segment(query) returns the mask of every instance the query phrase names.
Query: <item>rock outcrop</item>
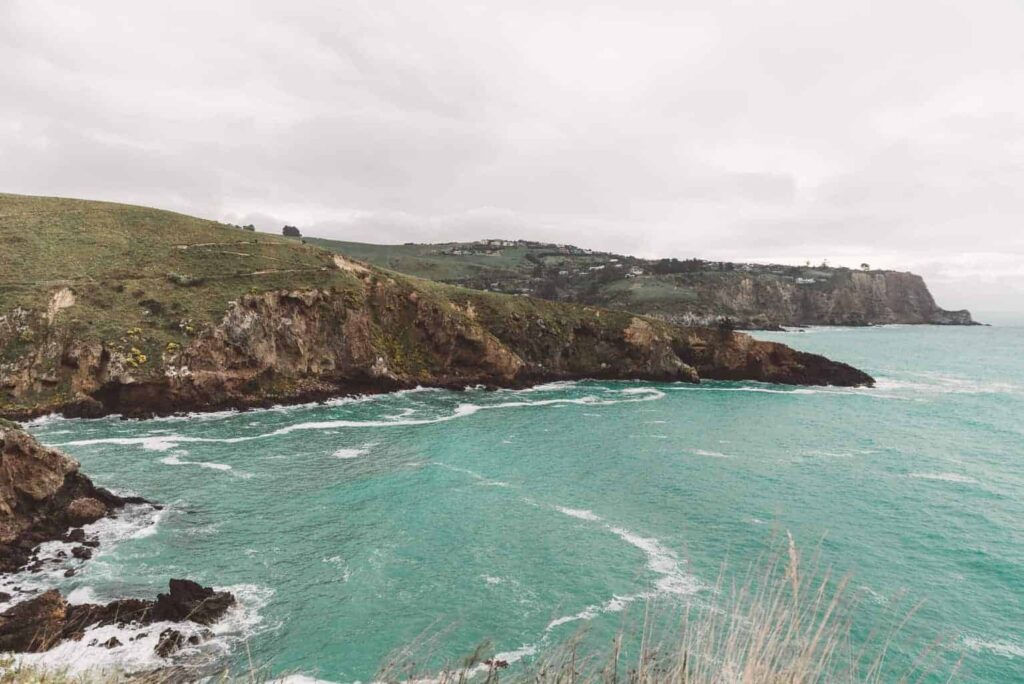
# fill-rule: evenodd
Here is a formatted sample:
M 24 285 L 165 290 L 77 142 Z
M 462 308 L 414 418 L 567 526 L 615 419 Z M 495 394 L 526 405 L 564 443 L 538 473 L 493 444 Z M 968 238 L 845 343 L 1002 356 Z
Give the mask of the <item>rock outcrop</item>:
M 0 572 L 11 572 L 23 566 L 30 560 L 33 548 L 44 542 L 63 538 L 69 529 L 94 522 L 128 503 L 145 503 L 143 499 L 119 497 L 104 489 L 96 486 L 80 472 L 77 461 L 58 451 L 44 447 L 31 436 L 9 424 L 0 426 Z
M 189 580 L 171 579 L 169 585 L 169 593 L 159 594 L 155 600 L 133 599 L 121 599 L 105 604 L 69 604 L 57 590 L 49 590 L 33 598 L 17 604 L 0 615 L 0 652 L 40 652 L 48 650 L 64 640 L 81 640 L 86 629 L 99 626 L 132 624 L 142 626 L 162 622 L 182 622 L 189 621 L 202 625 L 210 625 L 220 619 L 235 602 L 235 598 L 230 592 L 218 592 Z M 164 657 L 184 645 L 187 641 L 180 632 L 168 628 L 162 634 L 155 650 Z M 108 648 L 120 644 L 105 644 Z
M 247 295 L 231 303 L 220 322 L 197 332 L 189 345 L 173 349 L 145 369 L 132 368 L 115 347 L 67 336 L 48 337 L 9 372 L 0 371 L 0 386 L 6 385 L 9 404 L 28 397 L 43 397 L 33 409 L 6 411 L 8 415 L 25 417 L 52 411 L 88 418 L 114 412 L 134 416 L 315 400 L 339 394 L 380 392 L 422 385 L 459 388 L 469 385 L 516 387 L 550 380 L 592 378 L 698 382 L 700 377 L 756 380 L 781 383 L 859 385 L 872 383 L 870 376 L 839 363 L 721 329 L 677 327 L 658 320 L 589 307 L 459 290 L 442 299 L 413 282 L 365 272 L 359 297 L 320 289 L 266 292 Z M 47 392 L 48 384 L 69 389 L 66 393 Z

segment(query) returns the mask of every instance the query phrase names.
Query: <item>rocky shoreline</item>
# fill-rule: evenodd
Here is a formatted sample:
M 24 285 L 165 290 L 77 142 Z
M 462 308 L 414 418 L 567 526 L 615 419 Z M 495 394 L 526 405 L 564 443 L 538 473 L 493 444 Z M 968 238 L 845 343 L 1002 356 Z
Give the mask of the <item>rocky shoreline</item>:
M 14 423 L 0 420 L 0 577 L 21 573 L 38 573 L 44 565 L 71 558 L 87 561 L 100 541 L 87 535 L 84 526 L 115 515 L 127 505 L 159 506 L 139 497 L 120 497 L 95 485 L 80 471 L 78 462 L 59 451 L 45 447 Z M 71 604 L 56 590 L 20 590 L 20 595 L 0 594 L 0 602 L 14 604 L 0 615 L 0 653 L 36 653 L 46 651 L 66 640 L 82 641 L 88 629 L 110 625 L 147 626 L 189 622 L 208 627 L 217 621 L 237 602 L 230 592 L 219 592 L 186 579 L 170 579 L 168 592 L 153 599 L 123 598 L 104 604 Z M 212 635 L 208 630 L 187 634 L 171 626 L 163 626 L 153 650 L 164 658 L 187 646 L 195 645 Z M 41 559 L 38 554 L 41 543 L 59 540 L 73 545 L 69 555 L 61 550 L 55 559 Z M 102 643 L 89 646 L 113 648 L 123 645 L 115 636 Z M 72 576 L 76 569 L 68 567 L 64 576 Z
M 172 346 L 158 361 L 136 362 L 117 345 L 67 335 L 43 323 L 32 329 L 35 350 L 0 368 L 0 416 L 24 420 L 51 413 L 90 418 L 113 414 L 138 417 L 311 402 L 344 395 L 381 393 L 420 386 L 459 389 L 469 386 L 520 388 L 552 381 L 591 379 L 699 382 L 703 378 L 811 385 L 871 386 L 871 376 L 845 364 L 722 328 L 687 328 L 619 312 L 519 298 L 511 309 L 508 298 L 467 291 L 450 294 L 447 301 L 430 300 L 411 283 L 366 277 L 363 302 L 324 290 L 278 291 L 247 295 L 232 303 L 219 324 L 197 332 L 187 347 Z

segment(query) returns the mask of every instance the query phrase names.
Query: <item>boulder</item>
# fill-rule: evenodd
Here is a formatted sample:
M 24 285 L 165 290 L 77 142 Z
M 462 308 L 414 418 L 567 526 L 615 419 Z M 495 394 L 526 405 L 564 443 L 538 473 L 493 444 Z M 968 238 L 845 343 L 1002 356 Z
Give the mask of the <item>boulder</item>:
M 100 501 L 91 497 L 81 497 L 73 500 L 67 507 L 67 514 L 70 522 L 75 525 L 85 525 L 96 521 L 107 515 L 107 507 Z
M 152 621 L 181 621 L 187 619 L 200 624 L 209 625 L 218 620 L 235 602 L 234 596 L 228 592 L 216 592 L 211 588 L 203 587 L 194 581 L 179 579 L 171 579 L 169 583 L 170 592 L 166 594 L 159 594 L 152 611 Z

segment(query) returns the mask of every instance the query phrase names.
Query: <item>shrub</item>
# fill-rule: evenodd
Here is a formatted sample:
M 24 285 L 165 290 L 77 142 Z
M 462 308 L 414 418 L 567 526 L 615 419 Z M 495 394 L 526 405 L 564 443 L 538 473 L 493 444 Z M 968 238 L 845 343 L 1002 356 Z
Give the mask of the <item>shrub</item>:
M 171 272 L 167 274 L 167 279 L 174 284 L 186 287 L 192 287 L 201 285 L 205 282 L 205 278 Z

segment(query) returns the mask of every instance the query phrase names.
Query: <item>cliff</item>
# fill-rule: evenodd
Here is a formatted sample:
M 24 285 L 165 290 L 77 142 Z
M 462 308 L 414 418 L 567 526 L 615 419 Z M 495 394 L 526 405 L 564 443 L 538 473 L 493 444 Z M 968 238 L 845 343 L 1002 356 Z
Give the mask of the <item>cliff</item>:
M 741 328 L 774 328 L 779 326 L 909 324 L 974 325 L 969 311 L 946 311 L 937 305 L 920 275 L 882 270 L 835 268 L 824 266 L 793 266 L 669 259 L 651 260 L 560 245 L 524 241 L 488 240 L 470 243 L 379 245 L 313 239 L 314 243 L 396 271 L 469 287 L 626 310 L 683 325 L 715 325 L 726 320 Z
M 92 523 L 129 503 L 144 503 L 143 499 L 119 497 L 104 489 L 97 487 L 80 472 L 78 462 L 59 451 L 44 447 L 31 436 L 4 420 L 0 425 L 0 573 L 15 571 L 30 561 L 34 549 L 43 542 L 61 539 L 70 528 Z
M 968 310 L 946 311 L 937 306 L 923 279 L 917 274 L 891 271 L 856 271 L 845 269 L 832 269 L 807 278 L 767 273 L 730 272 L 724 275 L 678 275 L 675 280 L 679 285 L 697 293 L 697 302 L 680 302 L 673 306 L 663 305 L 650 314 L 681 324 L 706 324 L 727 317 L 743 328 L 771 328 L 780 326 L 835 325 L 854 326 L 898 324 L 975 325 Z M 629 305 L 629 299 L 612 296 L 603 301 L 608 306 Z
M 296 240 L 251 234 L 226 226 L 166 212 L 104 203 L 0 195 L 0 238 L 11 247 L 0 255 L 0 414 L 21 418 L 54 411 L 91 418 L 113 412 L 131 415 L 252 406 L 316 399 L 347 393 L 384 391 L 421 385 L 456 387 L 479 384 L 512 387 L 555 379 L 606 378 L 698 381 L 700 377 L 808 384 L 871 384 L 871 377 L 848 366 L 723 329 L 682 327 L 620 311 L 468 290 L 373 268 Z

